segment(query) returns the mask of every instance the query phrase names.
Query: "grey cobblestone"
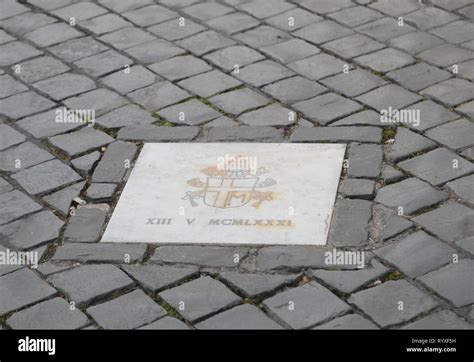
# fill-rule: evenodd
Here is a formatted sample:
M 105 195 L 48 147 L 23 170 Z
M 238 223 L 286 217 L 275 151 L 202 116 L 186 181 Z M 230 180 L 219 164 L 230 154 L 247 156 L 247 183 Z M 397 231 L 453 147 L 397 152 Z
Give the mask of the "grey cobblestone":
M 452 260 L 455 250 L 446 244 L 441 242 L 422 231 L 419 231 L 396 243 L 386 246 L 374 251 L 375 254 L 393 264 L 405 274 L 415 278 L 448 263 Z
M 373 259 L 370 267 L 364 266 L 365 269 L 359 270 L 336 271 L 322 270 L 311 270 L 310 275 L 339 290 L 344 293 L 350 294 L 364 285 L 381 277 L 390 270 L 374 259 Z
M 215 280 L 208 276 L 205 276 L 174 288 L 164 291 L 158 295 L 178 311 L 188 320 L 196 322 L 225 308 L 231 307 L 239 302 L 240 298 L 228 289 L 220 282 Z M 184 306 L 184 310 L 178 308 L 180 303 Z
M 256 307 L 249 304 L 244 304 L 219 314 L 204 321 L 196 325 L 196 328 L 201 329 L 282 329 L 284 328 L 269 318 L 261 311 Z
M 440 295 L 458 307 L 465 306 L 474 303 L 474 291 L 472 288 L 472 280 L 470 280 L 469 275 L 472 275 L 474 264 L 474 260 L 465 259 L 460 261 L 457 263 L 452 263 L 438 270 L 434 271 L 419 278 L 417 278 Z
M 447 194 L 435 189 L 427 183 L 415 178 L 408 178 L 400 182 L 385 186 L 378 191 L 375 201 L 397 209 L 405 215 L 411 214 L 421 209 L 429 207 L 447 199 Z
M 395 281 L 388 281 L 378 286 L 363 290 L 352 295 L 348 301 L 354 304 L 372 318 L 380 327 L 385 327 L 407 321 L 422 313 L 426 312 L 434 308 L 437 304 L 433 298 L 417 289 L 405 280 L 399 280 Z M 398 309 L 399 302 L 403 302 L 403 310 Z
M 55 298 L 38 304 L 14 314 L 7 320 L 7 324 L 14 329 L 78 329 L 83 327 L 89 323 L 88 317 L 78 309 L 71 310 L 69 304 L 63 299 L 59 298 Z
M 163 246 L 156 249 L 155 253 L 150 260 L 156 262 L 168 264 L 173 263 L 178 263 L 198 265 L 213 267 L 233 267 L 238 266 L 239 262 L 248 254 L 248 248 L 236 247 L 212 247 L 190 246 Z
M 0 277 L 0 287 L 2 291 L 0 295 L 0 314 L 2 315 L 32 304 L 52 296 L 58 292 L 39 277 L 34 271 L 24 268 L 21 269 L 7 274 Z M 23 287 L 18 288 L 19 284 Z
M 70 301 L 74 301 L 78 307 L 87 304 L 111 294 L 116 291 L 130 288 L 133 284 L 130 278 L 116 267 L 112 265 L 86 265 L 54 274 L 47 279 L 50 283 L 65 293 Z
M 151 322 L 160 317 L 164 316 L 166 312 L 162 307 L 157 304 L 141 290 L 136 290 L 110 301 L 87 308 L 87 313 L 102 327 L 106 329 L 131 329 L 136 328 Z
M 122 264 L 134 263 L 141 260 L 146 252 L 146 246 L 143 244 L 126 244 L 116 245 L 108 243 L 67 243 L 59 247 L 56 253 L 52 259 L 54 261 L 68 261 L 91 262 L 106 262 Z
M 59 231 L 63 224 L 63 222 L 59 219 L 50 211 L 42 211 L 14 222 L 0 226 L 0 241 L 4 242 L 12 246 L 16 249 L 27 249 L 38 246 L 55 239 L 59 236 Z
M 274 315 L 292 328 L 297 329 L 307 328 L 324 321 L 342 314 L 350 310 L 349 306 L 326 288 L 315 282 L 311 282 L 301 286 L 285 291 L 265 300 L 263 304 L 269 311 L 269 313 Z M 317 308 L 321 305 L 327 305 L 327 308 Z M 291 307 L 292 303 L 294 306 L 293 310 Z

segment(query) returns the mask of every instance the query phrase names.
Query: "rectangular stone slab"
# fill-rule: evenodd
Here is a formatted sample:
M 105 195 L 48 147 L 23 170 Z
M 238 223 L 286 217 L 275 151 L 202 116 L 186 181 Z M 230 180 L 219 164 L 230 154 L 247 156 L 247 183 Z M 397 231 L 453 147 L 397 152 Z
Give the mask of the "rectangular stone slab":
M 141 151 L 101 241 L 105 242 L 187 244 L 309 245 L 325 245 L 330 223 L 346 146 L 342 144 L 312 144 L 204 143 L 146 143 Z

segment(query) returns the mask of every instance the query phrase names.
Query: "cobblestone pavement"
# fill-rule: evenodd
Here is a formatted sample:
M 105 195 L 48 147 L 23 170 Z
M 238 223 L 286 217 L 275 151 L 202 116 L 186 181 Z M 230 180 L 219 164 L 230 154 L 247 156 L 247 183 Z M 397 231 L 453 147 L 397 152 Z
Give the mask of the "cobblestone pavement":
M 472 0 L 222 0 L 210 2 L 191 0 L 78 1 L 69 0 L 0 1 L 0 251 L 38 251 L 42 257 L 38 268 L 0 265 L 0 328 L 435 328 L 472 328 L 474 324 L 474 120 L 474 4 Z M 128 176 L 123 161 L 136 159 L 143 142 L 343 142 L 349 146 L 327 247 L 280 246 L 244 247 L 102 244 L 98 242 Z M 360 271 L 346 265 L 327 266 L 324 253 L 336 247 L 340 250 L 366 250 L 368 266 Z M 383 123 L 379 114 L 387 109 L 420 110 L 420 123 Z M 57 122 L 57 108 L 95 110 L 95 123 Z

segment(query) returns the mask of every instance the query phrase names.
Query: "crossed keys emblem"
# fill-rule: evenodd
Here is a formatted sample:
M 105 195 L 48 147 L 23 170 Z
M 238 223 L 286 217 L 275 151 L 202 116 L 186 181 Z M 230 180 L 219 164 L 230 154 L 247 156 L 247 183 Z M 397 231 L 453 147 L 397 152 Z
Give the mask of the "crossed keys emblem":
M 275 194 L 270 191 L 260 191 L 260 189 L 275 185 L 276 181 L 270 178 L 266 178 L 261 182 L 261 176 L 269 172 L 265 168 L 261 167 L 254 173 L 247 171 L 227 171 L 219 170 L 215 167 L 208 167 L 200 171 L 207 176 L 206 180 L 202 181 L 198 178 L 194 178 L 187 181 L 188 185 L 198 188 L 200 190 L 192 191 L 188 191 L 182 199 L 190 201 L 192 207 L 200 205 L 196 200 L 202 199 L 205 205 L 217 208 L 234 208 L 243 206 L 251 203 L 252 207 L 257 208 L 265 201 L 270 201 L 275 198 Z

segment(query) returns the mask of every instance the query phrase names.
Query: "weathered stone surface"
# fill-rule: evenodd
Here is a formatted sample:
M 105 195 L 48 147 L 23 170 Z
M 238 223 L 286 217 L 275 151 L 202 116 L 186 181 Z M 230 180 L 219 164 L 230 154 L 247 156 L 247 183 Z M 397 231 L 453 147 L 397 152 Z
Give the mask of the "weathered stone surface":
M 136 65 L 130 68 L 128 74 L 122 70 L 116 72 L 103 78 L 102 77 L 102 82 L 122 94 L 126 94 L 154 83 L 158 78 L 156 75 L 140 65 Z
M 137 125 L 145 125 L 150 124 L 155 121 L 150 112 L 146 111 L 139 107 L 135 105 L 127 105 L 122 107 L 108 113 L 100 117 L 95 122 L 103 127 L 110 128 L 118 128 L 126 126 Z M 133 95 L 134 93 L 130 94 Z
M 153 292 L 157 292 L 170 287 L 194 276 L 198 271 L 198 267 L 183 267 L 165 266 L 150 264 L 146 265 L 127 265 L 123 266 L 124 271 L 139 282 L 144 288 Z
M 300 39 L 292 39 L 285 42 L 275 44 L 262 48 L 262 51 L 267 54 L 281 62 L 285 64 L 311 56 L 319 53 L 320 51 L 318 48 Z
M 417 279 L 421 281 L 438 294 L 449 301 L 456 306 L 461 307 L 474 303 L 474 291 L 472 287 L 472 280 L 470 277 L 474 270 L 474 261 L 469 259 L 463 259 L 456 263 L 452 263 L 438 270 L 436 270 Z
M 250 274 L 235 272 L 224 272 L 219 275 L 223 280 L 234 288 L 238 289 L 240 293 L 241 293 L 247 297 L 257 297 L 271 292 L 286 285 L 294 283 L 300 277 L 297 274 L 285 275 L 257 274 Z
M 290 104 L 308 99 L 318 95 L 326 91 L 326 88 L 314 82 L 299 76 L 288 78 L 265 86 L 262 90 L 285 104 Z
M 101 208 L 95 207 L 79 207 L 72 216 L 65 230 L 64 236 L 66 241 L 71 242 L 94 242 L 98 240 L 104 223 L 107 211 Z
M 415 59 L 409 55 L 400 51 L 391 48 L 387 48 L 372 53 L 355 58 L 354 61 L 363 65 L 364 66 L 369 67 L 378 72 L 385 73 L 405 66 L 414 63 Z
M 363 290 L 352 295 L 348 301 L 354 304 L 372 318 L 380 327 L 385 327 L 398 324 L 409 320 L 420 314 L 428 311 L 434 308 L 437 304 L 434 299 L 419 290 L 404 280 L 398 280 L 396 281 L 388 281 L 378 286 Z M 399 302 L 403 302 L 403 310 L 398 309 Z
M 92 183 L 87 189 L 86 194 L 86 198 L 96 202 L 98 201 L 111 199 L 115 193 L 117 188 L 117 184 L 107 183 Z
M 0 226 L 0 241 L 5 242 L 17 249 L 27 249 L 52 241 L 58 237 L 60 229 L 64 223 L 51 212 L 45 210 L 11 223 Z
M 97 166 L 94 171 L 92 178 L 92 182 L 108 182 L 117 183 L 121 181 L 128 169 L 127 164 L 130 166 L 134 158 L 137 151 L 137 148 L 135 144 L 121 141 L 115 141 L 108 146 Z
M 389 72 L 387 76 L 393 79 L 407 88 L 413 91 L 418 91 L 439 82 L 447 79 L 451 77 L 450 73 L 424 63 L 417 63 L 417 64 L 397 70 Z
M 350 294 L 351 293 L 372 281 L 381 277 L 390 270 L 384 266 L 379 262 L 377 260 L 373 259 L 370 267 L 366 266 L 365 269 L 357 270 L 336 271 L 332 270 L 312 270 L 310 273 L 311 276 L 321 280 L 325 283 L 339 290 L 344 293 Z
M 56 122 L 56 117 L 59 112 L 63 112 L 61 108 L 57 108 L 49 111 L 24 118 L 16 123 L 18 126 L 32 135 L 37 138 L 41 138 L 53 136 L 62 133 L 68 132 L 84 125 L 79 122 L 74 123 Z
M 75 302 L 78 307 L 82 306 L 110 295 L 115 292 L 131 288 L 133 282 L 126 274 L 116 267 L 112 265 L 86 265 L 54 274 L 48 278 L 48 281 L 67 295 L 69 300 Z
M 105 133 L 97 130 L 91 127 L 85 127 L 77 131 L 70 133 L 55 136 L 49 139 L 54 146 L 61 149 L 71 156 L 75 156 L 84 152 L 101 147 L 110 143 L 113 142 L 114 139 Z
M 11 42 L 0 46 L 0 66 L 5 66 L 19 62 L 26 59 L 39 55 L 43 52 L 35 48 L 28 44 L 20 42 Z
M 196 329 L 250 329 L 254 330 L 259 329 L 280 329 L 284 328 L 265 315 L 261 310 L 254 306 L 249 304 L 244 304 L 219 314 L 204 321 L 196 325 Z
M 295 35 L 316 44 L 320 44 L 349 35 L 353 33 L 350 29 L 340 25 L 330 20 L 324 20 L 304 27 L 299 30 L 294 32 Z
M 247 125 L 254 126 L 287 126 L 296 122 L 296 113 L 287 108 L 285 108 L 278 104 L 273 104 L 257 110 L 245 113 L 243 115 L 239 116 L 239 120 L 243 123 Z
M 398 215 L 399 214 L 392 210 L 385 210 L 383 213 L 383 226 L 382 239 L 387 240 L 403 232 L 409 228 L 413 226 L 413 222 L 410 221 Z
M 443 240 L 450 242 L 466 238 L 474 234 L 474 226 L 473 222 L 474 214 L 473 210 L 463 205 L 455 203 L 447 203 L 434 210 L 421 215 L 413 219 L 417 223 L 421 225 L 426 229 Z
M 0 195 L 0 208 L 2 212 L 0 215 L 0 224 L 4 224 L 14 220 L 27 214 L 40 210 L 41 206 L 29 197 L 23 193 L 17 190 L 12 190 L 14 191 L 7 192 Z
M 217 312 L 225 308 L 230 307 L 236 304 L 240 301 L 239 297 L 228 289 L 221 283 L 208 276 L 205 276 L 174 288 L 164 291 L 158 295 L 163 299 L 187 319 L 193 322 L 198 322 L 204 318 Z M 180 302 L 184 302 L 184 310 L 179 309 Z
M 311 57 L 293 62 L 287 65 L 288 67 L 303 76 L 311 80 L 318 80 L 322 78 L 342 72 L 345 63 L 334 57 L 330 55 L 326 54 L 318 54 Z
M 157 39 L 152 41 L 137 45 L 133 47 L 129 48 L 125 50 L 128 54 L 142 62 L 148 64 L 161 61 L 172 57 L 178 55 L 185 53 L 185 50 L 165 40 L 161 39 Z
M 211 53 L 204 56 L 204 60 L 205 59 L 215 64 L 226 71 L 230 71 L 233 70 L 236 63 L 240 68 L 258 61 L 265 59 L 263 55 L 252 49 L 248 47 L 240 45 L 236 45 L 231 47 L 225 48 Z
M 130 126 L 122 128 L 119 132 L 117 136 L 118 139 L 129 140 L 139 140 L 147 142 L 155 142 L 190 141 L 198 135 L 199 131 L 199 127 L 161 127 L 153 125 L 135 126 Z
M 470 253 L 474 255 L 474 236 L 472 236 L 465 239 L 457 241 L 456 244 L 457 245 Z
M 20 143 L 23 142 L 26 138 L 25 136 L 12 128 L 4 124 L 0 124 L 0 133 L 2 136 L 0 139 L 0 150 L 3 150 Z
M 390 46 L 404 50 L 410 54 L 416 55 L 428 49 L 431 49 L 439 45 L 443 44 L 443 40 L 429 33 L 420 31 L 415 31 L 390 39 L 389 42 Z
M 325 259 L 325 254 L 326 250 L 313 246 L 269 246 L 260 249 L 257 255 L 256 264 L 257 269 L 261 271 L 277 270 L 288 271 L 310 268 L 329 268 L 334 267 L 326 264 Z M 348 265 L 340 267 L 343 268 L 354 269 L 357 265 Z
M 186 19 L 186 26 L 180 26 L 180 22 L 175 19 L 168 21 L 151 26 L 147 30 L 158 36 L 167 40 L 172 41 L 182 39 L 195 34 L 205 29 L 205 27 L 190 20 L 191 19 Z
M 23 92 L 0 100 L 0 108 L 2 111 L 2 113 L 11 118 L 17 119 L 37 112 L 40 112 L 53 107 L 55 104 L 46 98 L 39 95 L 34 92 Z
M 200 59 L 195 57 L 191 55 L 185 55 L 176 57 L 153 64 L 147 67 L 161 76 L 171 81 L 176 81 L 182 79 L 204 72 L 212 70 L 212 68 L 205 62 Z M 232 63 L 231 70 L 233 67 Z M 224 49 L 228 50 L 229 48 Z
M 79 195 L 85 184 L 85 182 L 80 182 L 67 187 L 62 189 L 56 192 L 43 197 L 43 200 L 56 209 L 60 211 L 64 214 L 68 214 L 71 203 L 73 199 Z
M 361 179 L 345 179 L 341 185 L 339 191 L 341 194 L 348 198 L 358 198 L 371 200 L 373 196 L 375 191 L 375 181 L 371 180 Z
M 441 102 L 451 107 L 470 100 L 473 98 L 474 90 L 474 85 L 470 82 L 464 79 L 452 78 L 436 84 L 423 90 L 421 93 L 426 96 L 436 99 Z
M 212 103 L 229 114 L 237 115 L 247 110 L 249 110 L 266 105 L 270 100 L 258 93 L 253 91 L 248 88 L 244 88 L 217 95 L 208 100 Z
M 471 172 L 474 170 L 474 165 L 468 161 L 465 160 L 454 153 L 444 148 L 439 148 L 425 154 L 399 163 L 398 166 L 404 170 L 426 181 L 435 186 L 437 186 L 453 179 L 458 178 Z M 458 167 L 453 167 L 456 161 Z
M 43 192 L 52 190 L 61 186 L 80 180 L 80 176 L 68 166 L 56 159 L 55 159 L 21 171 L 12 176 L 26 191 L 32 194 L 38 194 Z
M 235 38 L 244 43 L 254 48 L 258 48 L 291 39 L 291 36 L 287 33 L 272 27 L 265 25 L 263 25 L 256 28 L 234 35 Z
M 432 139 L 452 149 L 461 149 L 474 144 L 474 122 L 469 121 L 466 119 L 461 119 L 448 123 L 446 123 L 435 128 L 433 128 L 426 132 L 426 135 Z
M 368 242 L 369 230 L 369 223 L 372 218 L 372 203 L 364 200 L 352 200 L 342 199 L 344 200 L 337 200 L 329 234 L 329 238 L 330 242 L 340 246 L 354 246 L 366 244 Z
M 150 330 L 163 329 L 169 330 L 176 329 L 191 329 L 187 325 L 178 319 L 167 316 L 165 317 L 160 319 L 152 323 L 151 323 L 139 328 L 140 329 L 146 329 Z
M 349 152 L 349 166 L 346 174 L 350 177 L 358 177 L 375 178 L 379 176 L 383 155 L 382 149 L 379 145 L 351 144 Z
M 87 312 L 99 325 L 105 329 L 131 329 L 136 328 L 153 321 L 165 315 L 166 311 L 149 297 L 142 290 L 136 290 L 110 301 L 87 308 Z
M 247 83 L 256 87 L 260 87 L 265 85 L 294 75 L 294 72 L 286 68 L 275 62 L 269 60 L 265 60 L 265 61 L 254 63 L 243 68 L 239 72 L 236 76 L 241 80 Z
M 146 251 L 146 245 L 142 244 L 121 244 L 119 245 L 107 243 L 86 243 L 69 243 L 59 247 L 52 260 L 55 261 L 65 261 L 94 262 L 101 262 L 120 263 L 127 264 L 141 261 Z
M 433 329 L 437 330 L 456 329 L 473 329 L 472 325 L 468 323 L 464 320 L 459 317 L 454 313 L 448 310 L 441 310 L 407 325 L 401 329 L 417 329 L 428 330 Z
M 402 26 L 398 26 L 398 19 L 390 17 L 385 17 L 359 26 L 355 28 L 355 30 L 376 39 L 381 42 L 386 42 L 393 38 L 415 31 L 416 29 L 406 23 Z
M 39 81 L 34 84 L 34 87 L 47 94 L 56 101 L 57 101 L 97 88 L 91 79 L 81 75 L 70 73 L 66 73 L 54 77 Z
M 127 49 L 135 45 L 141 44 L 148 41 L 154 40 L 156 38 L 154 36 L 138 28 L 133 27 L 127 27 L 107 34 L 100 37 L 98 39 L 104 42 L 109 43 L 119 50 Z
M 55 157 L 48 152 L 32 143 L 28 141 L 10 148 L 4 151 L 0 152 L 0 171 L 13 172 L 17 172 L 51 159 Z
M 353 97 L 374 89 L 386 84 L 386 81 L 382 78 L 362 69 L 355 69 L 347 73 L 338 74 L 328 78 L 321 80 L 321 82 L 328 87 L 334 89 L 348 97 Z
M 189 93 L 169 82 L 165 81 L 166 82 L 159 82 L 147 87 L 136 90 L 129 94 L 129 97 L 133 99 L 137 103 L 149 110 L 157 110 L 179 102 L 191 96 Z M 147 112 L 147 119 L 152 115 Z M 129 124 L 137 123 L 139 122 L 129 122 Z
M 346 330 L 348 329 L 352 330 L 379 329 L 379 327 L 370 321 L 363 317 L 359 315 L 355 314 L 348 314 L 341 317 L 332 320 L 324 324 L 318 326 L 312 329 L 342 329 Z
M 427 183 L 415 178 L 409 178 L 400 182 L 386 186 L 378 190 L 375 201 L 397 209 L 401 208 L 402 213 L 406 215 L 411 214 L 421 209 L 431 206 L 447 199 L 447 194 L 435 189 Z
M 182 40 L 176 42 L 176 44 L 190 51 L 196 55 L 199 56 L 218 49 L 234 45 L 235 41 L 216 32 L 212 30 L 209 30 L 204 32 L 194 35 Z
M 297 128 L 292 136 L 292 142 L 362 142 L 379 143 L 382 139 L 382 130 L 375 127 L 360 127 L 343 126 L 339 127 L 331 127 L 325 128 L 321 127 L 311 128 Z
M 21 80 L 27 83 L 31 83 L 63 73 L 69 70 L 71 68 L 59 61 L 53 58 L 48 56 L 37 58 L 21 63 L 21 71 L 18 75 Z
M 193 93 L 205 98 L 209 97 L 216 94 L 236 87 L 242 84 L 242 83 L 234 78 L 227 75 L 217 70 L 214 70 L 209 72 L 203 73 L 186 79 L 178 83 L 179 86 Z
M 201 102 L 196 99 L 191 99 L 191 100 L 168 107 L 160 110 L 158 114 L 169 122 L 177 124 L 198 125 L 214 119 L 220 116 L 221 114 L 212 108 Z
M 80 95 L 76 97 L 69 98 L 63 102 L 71 109 L 95 109 L 95 116 L 97 117 L 116 108 L 120 107 L 128 103 L 127 102 L 126 99 L 115 93 L 106 89 L 97 89 Z
M 48 284 L 38 277 L 36 273 L 26 268 L 21 269 L 10 273 L 0 277 L 0 290 L 3 290 L 0 294 L 0 315 L 2 315 L 35 303 L 52 296 L 58 292 Z
M 396 242 L 381 248 L 374 251 L 375 254 L 394 265 L 405 274 L 413 278 L 417 277 L 438 268 L 443 265 L 452 261 L 453 256 L 456 252 L 453 248 L 441 242 L 422 231 L 418 231 L 410 235 L 399 242 Z
M 210 129 L 208 136 L 208 141 L 215 142 L 242 142 L 249 141 L 272 142 L 281 142 L 283 138 L 283 133 L 275 128 L 271 127 L 247 126 L 243 126 L 241 127 L 218 127 Z
M 402 109 L 418 101 L 423 100 L 420 96 L 397 85 L 393 84 L 387 84 L 355 98 L 355 99 L 379 111 L 388 110 L 390 106 L 393 109 Z
M 130 58 L 126 57 L 119 53 L 113 50 L 108 50 L 77 61 L 73 64 L 82 69 L 88 74 L 97 77 L 105 75 L 114 71 L 122 70 L 122 72 L 125 65 L 130 65 L 134 62 Z
M 403 127 L 397 127 L 397 133 L 395 137 L 395 142 L 387 147 L 386 152 L 386 156 L 388 160 L 395 162 L 405 158 L 417 152 L 424 151 L 431 149 L 436 147 L 436 144 L 427 138 L 422 136 Z
M 9 183 L 2 178 L 0 178 L 0 194 L 11 191 L 13 188 Z
M 72 62 L 80 59 L 85 58 L 103 51 L 107 50 L 107 47 L 103 44 L 90 37 L 84 37 L 77 39 L 73 39 L 69 41 L 59 44 L 49 48 L 51 52 L 61 59 L 67 62 Z
M 38 304 L 14 314 L 7 320 L 7 324 L 14 329 L 78 329 L 83 327 L 89 323 L 87 316 L 78 309 L 71 310 L 68 302 L 61 298 L 54 298 Z
M 307 328 L 324 321 L 338 316 L 350 310 L 349 306 L 326 288 L 315 282 L 310 282 L 303 285 L 283 292 L 263 301 L 263 304 L 271 316 L 280 320 L 285 324 L 295 329 Z M 327 308 L 320 308 L 323 304 Z M 291 302 L 294 306 L 294 309 L 291 308 Z
M 156 249 L 155 253 L 150 260 L 155 262 L 166 263 L 179 263 L 190 264 L 213 267 L 235 267 L 248 254 L 248 248 L 235 247 L 202 246 L 163 246 Z M 238 260 L 236 264 L 235 259 L 238 255 Z
M 27 90 L 27 87 L 10 76 L 11 75 L 5 74 L 7 75 L 0 76 L 0 98 L 4 98 Z
M 341 118 L 362 109 L 361 105 L 349 99 L 340 96 L 334 93 L 327 93 L 316 97 L 293 105 L 296 109 L 304 114 L 308 118 L 323 125 L 326 125 L 335 119 Z

